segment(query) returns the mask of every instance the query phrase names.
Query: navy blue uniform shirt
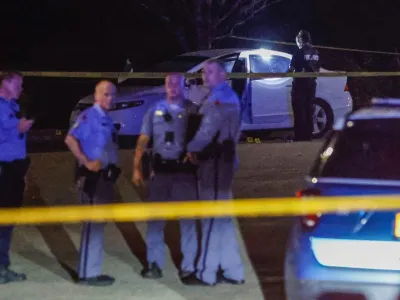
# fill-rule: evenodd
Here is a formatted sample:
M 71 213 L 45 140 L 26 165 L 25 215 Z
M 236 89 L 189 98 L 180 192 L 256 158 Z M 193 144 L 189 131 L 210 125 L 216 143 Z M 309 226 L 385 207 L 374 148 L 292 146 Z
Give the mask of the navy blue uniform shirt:
M 20 109 L 18 103 L 14 100 L 8 101 L 0 97 L 0 161 L 5 162 L 10 162 L 17 159 L 22 159 L 26 158 L 26 134 L 20 134 L 17 128 L 19 121 L 19 116 Z

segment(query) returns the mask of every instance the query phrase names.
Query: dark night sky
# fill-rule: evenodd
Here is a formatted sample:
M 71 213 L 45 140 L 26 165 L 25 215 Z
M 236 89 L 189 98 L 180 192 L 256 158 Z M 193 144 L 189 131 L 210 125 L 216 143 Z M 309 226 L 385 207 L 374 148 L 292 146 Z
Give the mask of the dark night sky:
M 2 47 L 1 64 L 5 67 L 12 67 L 49 69 L 94 68 L 101 70 L 115 68 L 124 61 L 124 56 L 142 55 L 145 60 L 151 61 L 173 55 L 180 50 L 176 44 L 166 39 L 174 39 L 156 19 L 137 4 L 138 0 L 122 0 L 110 1 L 76 0 L 40 0 L 32 1 L 15 0 L 2 5 Z M 240 29 L 237 34 L 275 39 L 293 40 L 293 35 L 303 26 L 311 31 L 315 43 L 343 47 L 378 49 L 393 51 L 396 46 L 400 46 L 400 40 L 393 34 L 397 27 L 397 17 L 400 5 L 395 6 L 395 1 L 375 0 L 282 0 L 280 4 L 273 6 Z M 223 41 L 219 46 L 241 46 L 239 41 Z
M 0 63 L 0 69 L 43 70 L 63 70 L 121 71 L 127 56 L 148 63 L 171 57 L 181 52 L 171 33 L 151 14 L 138 5 L 138 0 L 95 1 L 91 0 L 38 0 L 32 1 L 14 0 L 2 5 L 2 25 Z M 311 32 L 315 44 L 343 47 L 362 48 L 375 50 L 394 51 L 396 47 L 400 48 L 400 39 L 397 34 L 399 5 L 393 0 L 281 0 L 280 4 L 275 5 L 246 24 L 237 31 L 236 35 L 287 41 L 292 41 L 299 29 L 304 28 Z M 26 91 L 35 99 L 49 97 L 49 92 L 37 91 L 50 84 L 26 79 Z M 72 98 L 65 109 L 69 109 L 87 89 L 72 88 L 69 81 L 69 92 L 63 96 Z M 229 39 L 221 42 L 217 47 L 257 47 L 261 44 L 243 42 Z M 61 88 L 60 82 L 51 84 L 53 90 Z M 271 48 L 278 48 L 273 45 L 267 45 Z M 289 47 L 288 51 L 295 50 Z M 69 100 L 59 99 L 64 102 Z

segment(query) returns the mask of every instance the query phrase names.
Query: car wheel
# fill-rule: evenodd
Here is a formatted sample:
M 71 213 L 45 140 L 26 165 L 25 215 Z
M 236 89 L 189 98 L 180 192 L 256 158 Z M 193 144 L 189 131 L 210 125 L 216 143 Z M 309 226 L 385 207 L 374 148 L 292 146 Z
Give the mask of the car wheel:
M 328 131 L 332 129 L 334 118 L 332 109 L 328 103 L 324 100 L 319 98 L 314 99 L 312 104 L 313 106 L 313 138 L 317 139 L 325 136 Z

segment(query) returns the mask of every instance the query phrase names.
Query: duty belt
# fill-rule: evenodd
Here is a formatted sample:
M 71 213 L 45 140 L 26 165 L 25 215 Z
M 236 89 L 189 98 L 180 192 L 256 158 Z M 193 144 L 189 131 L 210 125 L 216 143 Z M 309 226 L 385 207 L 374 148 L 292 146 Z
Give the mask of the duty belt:
M 174 160 L 170 160 L 162 159 L 160 155 L 159 154 L 155 154 L 152 159 L 152 168 L 157 174 L 157 172 L 162 173 L 191 173 L 196 171 L 196 167 L 195 165 L 188 161 L 184 161 L 184 159 L 183 158 L 179 158 Z

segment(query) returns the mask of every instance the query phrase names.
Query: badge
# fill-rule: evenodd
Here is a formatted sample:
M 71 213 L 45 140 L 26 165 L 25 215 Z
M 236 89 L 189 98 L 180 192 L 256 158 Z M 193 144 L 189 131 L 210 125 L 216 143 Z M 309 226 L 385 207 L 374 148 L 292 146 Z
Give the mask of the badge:
M 163 115 L 163 111 L 161 110 L 156 110 L 155 112 L 155 116 L 162 116 Z
M 182 113 L 178 114 L 178 118 L 182 118 L 184 116 L 181 114 Z

